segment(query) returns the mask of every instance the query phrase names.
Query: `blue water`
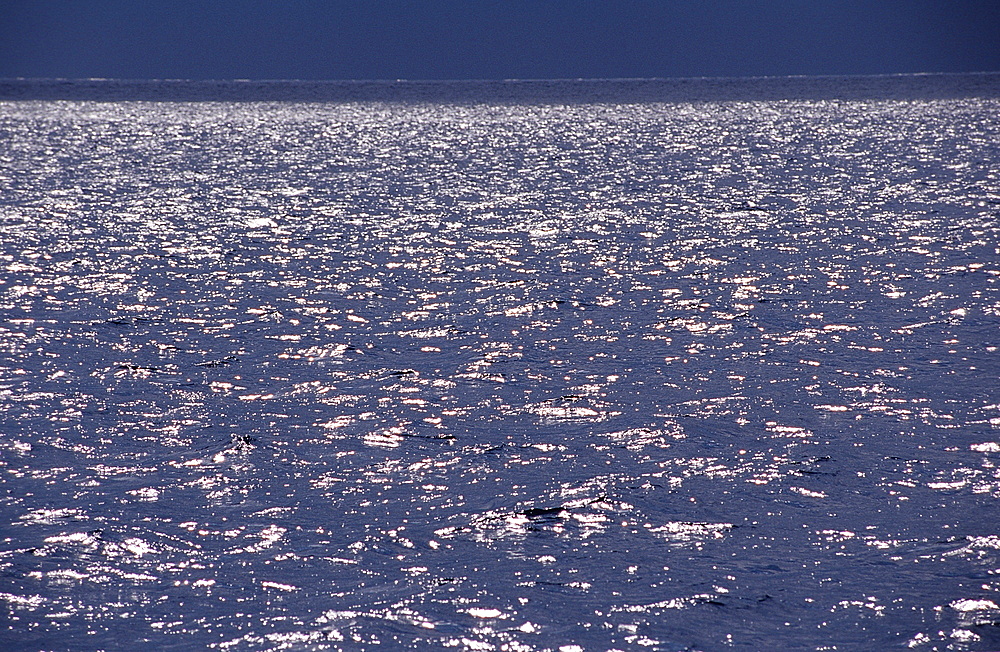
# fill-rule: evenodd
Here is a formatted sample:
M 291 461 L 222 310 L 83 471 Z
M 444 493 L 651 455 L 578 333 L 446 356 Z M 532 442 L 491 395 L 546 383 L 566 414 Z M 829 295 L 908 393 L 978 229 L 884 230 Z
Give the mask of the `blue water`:
M 1000 650 L 1000 76 L 927 75 L 878 78 L 447 84 L 230 84 L 8 81 L 0 83 L 0 583 L 0 648 L 11 649 L 425 650 Z

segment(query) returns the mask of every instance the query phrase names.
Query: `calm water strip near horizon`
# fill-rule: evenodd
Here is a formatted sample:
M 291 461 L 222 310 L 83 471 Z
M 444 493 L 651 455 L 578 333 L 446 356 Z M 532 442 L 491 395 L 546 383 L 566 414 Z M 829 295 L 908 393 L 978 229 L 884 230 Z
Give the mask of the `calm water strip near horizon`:
M 0 102 L 0 619 L 0 648 L 18 649 L 390 650 L 583 650 L 858 649 L 988 650 L 1000 644 L 1000 99 L 928 92 L 928 99 L 818 99 L 691 102 L 456 103 L 434 102 Z

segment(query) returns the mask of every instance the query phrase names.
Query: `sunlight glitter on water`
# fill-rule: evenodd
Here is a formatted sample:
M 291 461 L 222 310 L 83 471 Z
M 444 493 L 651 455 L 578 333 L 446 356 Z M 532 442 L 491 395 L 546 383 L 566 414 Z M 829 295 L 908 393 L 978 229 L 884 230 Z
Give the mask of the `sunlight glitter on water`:
M 4 501 L 1 599 L 14 625 L 0 639 L 16 646 L 107 648 L 126 635 L 155 645 L 258 649 L 713 649 L 721 647 L 979 649 L 1000 644 L 996 622 L 1000 469 L 1000 180 L 991 168 L 1000 138 L 996 98 L 916 101 L 797 101 L 664 104 L 147 103 L 0 103 L 2 144 L 0 388 Z

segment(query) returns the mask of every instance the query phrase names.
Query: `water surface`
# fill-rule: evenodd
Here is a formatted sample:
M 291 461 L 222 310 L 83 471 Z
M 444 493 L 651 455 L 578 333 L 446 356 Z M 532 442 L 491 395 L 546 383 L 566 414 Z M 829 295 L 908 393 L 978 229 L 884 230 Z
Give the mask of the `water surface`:
M 0 570 L 4 645 L 13 649 L 115 649 L 144 643 L 157 649 L 296 650 L 346 649 L 577 650 L 858 649 L 977 650 L 1000 648 L 1000 93 L 991 78 L 909 77 L 906 95 L 871 80 L 812 80 L 822 97 L 763 98 L 745 81 L 743 99 L 636 101 L 612 82 L 591 84 L 594 97 L 523 99 L 440 86 L 462 101 L 423 100 L 387 85 L 376 100 L 303 102 L 25 100 L 0 102 Z

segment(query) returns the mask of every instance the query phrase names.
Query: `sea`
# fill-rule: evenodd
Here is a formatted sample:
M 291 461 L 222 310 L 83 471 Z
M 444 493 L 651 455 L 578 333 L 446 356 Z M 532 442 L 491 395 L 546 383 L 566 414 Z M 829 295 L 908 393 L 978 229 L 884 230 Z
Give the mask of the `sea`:
M 460 82 L 248 82 L 2 80 L 0 87 L 0 646 L 4 650 L 435 650 L 521 652 L 776 650 L 1000 650 L 1000 74 L 735 79 Z

